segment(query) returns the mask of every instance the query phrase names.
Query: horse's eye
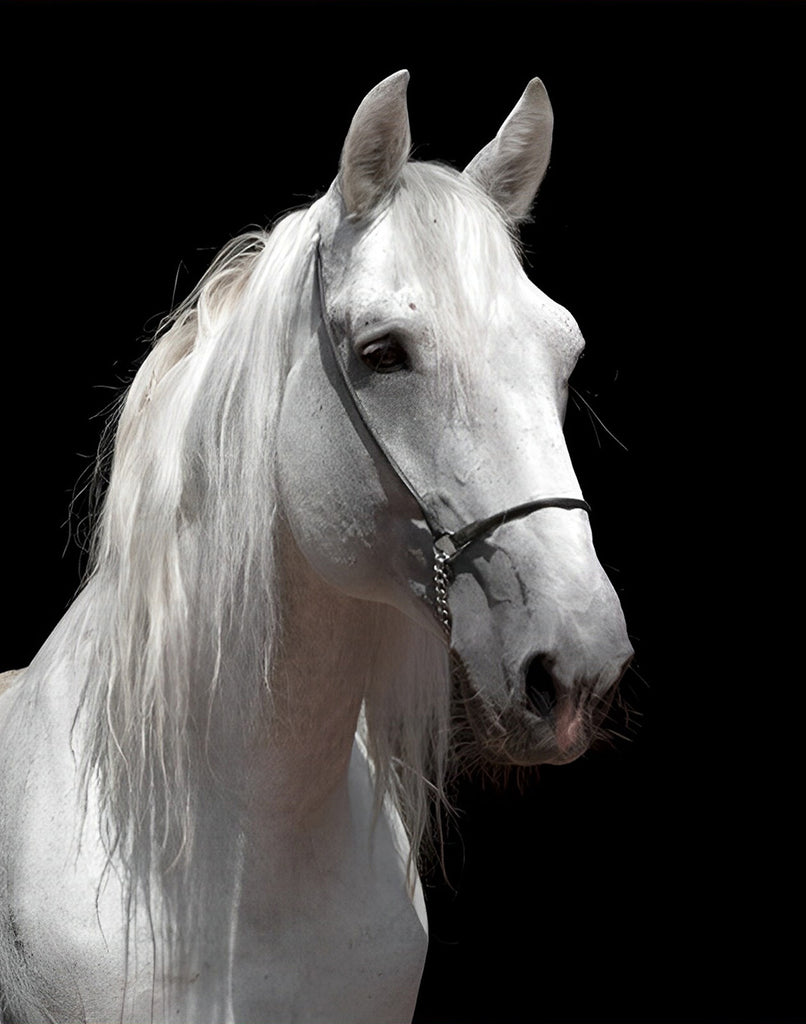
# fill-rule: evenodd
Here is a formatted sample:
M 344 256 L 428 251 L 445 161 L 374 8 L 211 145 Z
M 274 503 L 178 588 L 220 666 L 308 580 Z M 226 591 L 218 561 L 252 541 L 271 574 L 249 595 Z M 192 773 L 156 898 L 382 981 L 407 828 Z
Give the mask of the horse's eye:
M 394 336 L 388 334 L 364 344 L 359 351 L 360 358 L 369 369 L 378 373 L 391 373 L 401 370 L 409 369 L 410 365 L 407 353 L 404 347 Z

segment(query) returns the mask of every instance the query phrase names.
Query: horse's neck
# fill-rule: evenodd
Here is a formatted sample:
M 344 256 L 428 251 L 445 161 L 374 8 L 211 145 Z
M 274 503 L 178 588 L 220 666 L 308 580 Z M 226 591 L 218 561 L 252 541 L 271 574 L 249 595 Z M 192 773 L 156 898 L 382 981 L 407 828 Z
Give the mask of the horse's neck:
M 361 704 L 370 678 L 376 629 L 380 630 L 387 610 L 341 595 L 325 584 L 308 565 L 289 537 L 285 539 L 280 556 L 284 623 L 268 694 L 265 730 L 255 750 L 250 751 L 252 790 L 264 813 L 286 821 L 291 829 L 319 813 L 346 782 Z

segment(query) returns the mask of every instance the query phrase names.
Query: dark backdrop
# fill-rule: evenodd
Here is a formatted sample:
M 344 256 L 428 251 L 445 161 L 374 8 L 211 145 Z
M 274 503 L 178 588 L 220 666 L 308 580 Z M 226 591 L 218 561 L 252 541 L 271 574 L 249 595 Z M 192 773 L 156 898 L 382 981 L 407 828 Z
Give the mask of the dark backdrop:
M 555 152 L 525 244 L 533 279 L 576 314 L 589 345 L 574 384 L 606 426 L 572 406 L 567 430 L 584 491 L 594 507 L 598 548 L 623 600 L 638 656 L 625 686 L 628 740 L 501 792 L 469 780 L 459 792 L 460 822 L 447 852 L 450 881 L 428 880 L 433 939 L 417 1017 L 419 1024 L 506 1022 L 782 1022 L 803 1020 L 800 871 L 797 735 L 802 677 L 784 651 L 800 628 L 787 614 L 797 592 L 793 553 L 800 518 L 778 450 L 788 435 L 779 382 L 797 375 L 798 334 L 782 313 L 790 293 L 778 256 L 798 257 L 797 192 L 786 187 L 802 125 L 801 51 L 805 11 L 801 3 L 666 2 L 229 3 L 4 3 L 2 20 L 4 312 L 2 393 L 4 572 L 2 668 L 26 664 L 70 601 L 81 571 L 67 516 L 76 485 L 91 464 L 105 409 L 145 351 L 144 338 L 228 238 L 314 196 L 329 185 L 353 110 L 371 85 L 402 66 L 411 70 L 410 113 L 417 156 L 463 164 L 492 136 L 534 74 L 545 79 L 556 111 Z M 80 528 L 87 501 L 79 494 L 71 522 Z

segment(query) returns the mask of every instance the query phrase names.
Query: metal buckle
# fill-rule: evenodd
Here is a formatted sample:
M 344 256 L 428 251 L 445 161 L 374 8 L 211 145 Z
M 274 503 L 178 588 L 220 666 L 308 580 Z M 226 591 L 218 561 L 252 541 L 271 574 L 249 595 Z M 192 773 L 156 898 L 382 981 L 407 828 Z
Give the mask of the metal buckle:
M 446 559 L 455 555 L 458 549 L 454 542 L 452 533 L 445 533 L 434 540 L 434 547 L 437 552 L 444 554 Z

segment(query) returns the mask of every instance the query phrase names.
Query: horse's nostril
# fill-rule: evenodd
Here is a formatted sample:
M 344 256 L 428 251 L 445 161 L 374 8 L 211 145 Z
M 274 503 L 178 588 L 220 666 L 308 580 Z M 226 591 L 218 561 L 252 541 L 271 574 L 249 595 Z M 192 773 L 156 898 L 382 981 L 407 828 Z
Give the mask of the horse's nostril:
M 543 655 L 536 655 L 527 667 L 525 675 L 525 691 L 528 700 L 540 716 L 545 718 L 549 716 L 556 701 L 556 693 L 553 680 Z

